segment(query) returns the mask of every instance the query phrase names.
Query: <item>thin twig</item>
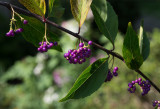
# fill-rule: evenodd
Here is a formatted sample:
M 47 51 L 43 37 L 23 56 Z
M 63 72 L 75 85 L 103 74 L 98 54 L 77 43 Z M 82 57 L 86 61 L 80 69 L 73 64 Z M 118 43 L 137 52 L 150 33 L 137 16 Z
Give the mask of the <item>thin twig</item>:
M 89 41 L 78 34 L 71 31 L 67 29 L 62 27 L 55 23 L 47 19 L 46 18 L 46 23 L 51 25 L 71 35 L 79 39 L 83 39 L 82 40 L 87 42 Z M 13 7 L 15 11 L 22 14 L 29 16 L 31 16 L 41 21 L 42 23 L 44 19 L 42 19 L 44 18 L 40 16 L 25 10 L 16 6 L 12 5 L 12 9 Z M 93 45 L 98 48 L 107 53 L 108 54 L 112 55 L 112 56 L 116 57 L 124 62 L 124 60 L 122 56 L 115 52 L 108 50 L 100 45 L 94 42 L 93 41 Z M 156 86 L 154 82 L 149 79 L 146 75 L 139 70 L 134 70 L 144 78 L 147 80 L 149 80 L 151 85 L 160 93 L 160 89 Z M 0 5 L 4 6 L 11 10 L 10 4 L 5 2 L 0 1 Z

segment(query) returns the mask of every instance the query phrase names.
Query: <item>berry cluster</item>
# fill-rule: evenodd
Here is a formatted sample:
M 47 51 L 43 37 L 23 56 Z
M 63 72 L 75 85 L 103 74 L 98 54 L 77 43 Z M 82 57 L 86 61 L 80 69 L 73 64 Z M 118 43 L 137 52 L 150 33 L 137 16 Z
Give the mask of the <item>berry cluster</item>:
M 148 80 L 144 81 L 142 81 L 142 78 L 138 78 L 140 79 L 136 79 L 136 80 L 131 82 L 131 83 L 128 84 L 129 87 L 128 90 L 130 93 L 134 93 L 136 91 L 136 87 L 135 84 L 137 83 L 141 88 L 143 90 L 141 94 L 143 96 L 147 94 L 148 94 L 148 93 L 150 90 L 151 85 L 150 84 Z
M 84 46 L 84 43 L 80 43 L 79 45 L 79 49 L 78 50 L 72 49 L 74 50 L 69 50 L 68 53 L 65 53 L 64 56 L 69 62 L 69 63 L 73 64 L 71 63 L 76 64 L 81 64 L 85 62 L 87 57 L 88 59 L 91 55 L 91 49 L 87 48 L 89 47 Z M 92 41 L 90 41 L 89 40 L 88 45 L 92 45 Z
M 41 42 L 39 43 L 40 47 L 38 49 L 39 52 L 44 53 L 42 52 L 47 52 L 48 50 L 49 49 L 54 46 L 57 46 L 59 44 L 56 42 L 52 43 L 54 42 L 48 42 L 44 41 L 46 42 Z
M 7 37 L 14 37 L 15 33 L 17 34 L 23 32 L 24 31 L 23 28 L 19 28 L 15 30 L 12 29 L 8 32 L 6 34 Z M 23 24 L 28 24 L 28 22 L 29 21 L 25 20 L 24 19 Z M 11 22 L 12 22 L 12 21 L 11 20 Z M 11 26 L 11 28 L 12 28 L 12 27 Z
M 153 107 L 157 107 L 156 106 L 160 107 L 160 101 L 154 101 L 153 103 Z
M 109 69 L 106 80 L 105 81 L 105 82 L 110 81 L 111 81 L 111 80 L 113 77 L 114 75 L 115 77 L 118 76 L 117 70 L 118 72 L 118 67 L 114 67 L 113 74 Z
M 11 30 L 8 32 L 6 34 L 7 37 L 14 37 L 15 33 L 17 34 L 23 32 L 23 29 L 21 28 L 17 29 L 15 31 L 13 30 Z

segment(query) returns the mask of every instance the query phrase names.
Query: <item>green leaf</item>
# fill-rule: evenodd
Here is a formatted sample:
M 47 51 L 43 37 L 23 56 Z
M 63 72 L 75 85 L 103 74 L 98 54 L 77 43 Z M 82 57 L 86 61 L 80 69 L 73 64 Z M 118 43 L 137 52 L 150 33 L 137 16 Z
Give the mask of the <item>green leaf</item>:
M 94 17 L 96 23 L 99 29 L 105 36 L 107 38 L 111 41 L 112 44 L 114 44 L 115 39 L 117 35 L 118 29 L 118 18 L 111 5 L 105 0 L 94 0 L 91 5 L 91 7 Z
M 90 8 L 90 6 L 92 2 L 92 0 L 70 0 L 71 8 L 72 13 L 74 17 L 77 21 L 79 23 L 79 27 L 81 27 L 83 24 L 87 16 L 88 12 Z
M 49 13 L 53 12 L 52 11 L 53 5 L 55 1 L 56 0 L 49 0 Z
M 90 95 L 96 91 L 104 82 L 107 76 L 108 68 L 108 58 L 104 58 L 100 59 L 95 62 L 82 72 L 82 73 L 78 78 L 71 89 L 70 90 L 68 94 L 62 99 L 59 101 L 61 102 L 65 101 L 69 99 L 77 99 L 86 97 Z
M 156 106 L 155 109 L 158 109 L 158 106 Z
M 144 62 L 148 57 L 150 52 L 150 43 L 146 33 L 143 28 L 143 24 L 140 26 L 139 39 L 140 53 L 142 54 Z
M 62 17 L 63 13 L 64 15 L 65 8 L 59 7 L 53 7 L 51 12 L 49 13 L 49 17 L 59 18 Z
M 37 14 L 41 16 L 44 16 L 46 12 L 46 5 L 45 0 L 19 0 L 19 2 L 25 6 L 30 12 Z
M 128 26 L 127 33 L 126 33 L 123 45 L 123 51 L 122 49 L 123 55 L 123 57 L 127 66 L 131 69 L 139 69 L 140 67 L 143 63 L 143 58 L 141 54 L 140 53 L 139 42 L 138 37 L 132 27 L 131 23 L 129 23 Z
M 43 23 L 42 23 L 38 20 L 34 18 L 26 16 L 22 16 L 26 19 L 27 19 L 29 23 L 26 25 L 25 25 L 20 21 L 22 20 L 18 20 L 16 23 L 19 28 L 23 28 L 25 30 L 22 32 L 22 36 L 29 42 L 33 44 L 37 47 L 39 47 L 39 42 L 42 42 L 44 35 L 45 30 L 44 26 L 45 27 Z M 50 31 L 47 32 L 47 37 L 49 41 L 59 41 L 59 37 L 57 35 Z M 52 47 L 52 49 L 58 50 L 58 51 L 62 52 L 62 50 L 60 46 L 59 45 L 57 46 Z

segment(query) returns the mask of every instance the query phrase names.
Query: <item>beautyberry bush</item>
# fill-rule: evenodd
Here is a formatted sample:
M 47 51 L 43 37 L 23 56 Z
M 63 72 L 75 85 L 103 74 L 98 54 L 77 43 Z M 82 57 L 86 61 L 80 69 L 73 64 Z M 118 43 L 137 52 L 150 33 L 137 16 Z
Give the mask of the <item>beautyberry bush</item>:
M 50 25 L 77 38 L 79 43 L 75 45 L 75 49 L 70 48 L 67 53 L 64 53 L 64 58 L 71 64 L 81 64 L 87 61 L 92 55 L 91 47 L 96 48 L 105 52 L 106 57 L 97 60 L 92 64 L 85 69 L 80 75 L 75 82 L 73 86 L 64 98 L 61 99 L 60 102 L 66 101 L 70 99 L 77 99 L 84 98 L 91 95 L 100 88 L 103 83 L 111 81 L 114 77 L 118 77 L 119 73 L 118 72 L 119 67 L 116 67 L 112 70 L 114 63 L 114 58 L 118 58 L 131 70 L 135 71 L 139 75 L 141 75 L 144 79 L 140 78 L 136 79 L 128 84 L 128 91 L 131 93 L 135 93 L 136 89 L 136 85 L 138 85 L 142 91 L 141 95 L 143 96 L 148 95 L 152 85 L 159 93 L 160 90 L 151 79 L 147 77 L 144 73 L 139 70 L 142 65 L 148 57 L 150 52 L 150 43 L 146 33 L 143 28 L 143 21 L 139 29 L 138 35 L 133 28 L 131 22 L 128 23 L 128 27 L 124 39 L 122 52 L 122 56 L 114 51 L 115 49 L 115 41 L 118 31 L 118 18 L 114 10 L 110 4 L 105 0 L 70 0 L 71 10 L 74 18 L 77 22 L 79 26 L 74 28 L 77 28 L 77 33 L 72 32 L 66 28 L 60 26 L 48 18 L 59 17 L 51 14 L 56 13 L 60 13 L 58 10 L 58 12 L 53 8 L 54 0 L 29 0 L 27 1 L 23 0 L 19 0 L 20 3 L 26 7 L 29 11 L 20 8 L 7 3 L 0 2 L 0 5 L 6 6 L 11 10 L 12 16 L 10 23 L 10 30 L 6 34 L 7 37 L 13 37 L 17 34 L 21 33 L 26 40 L 30 42 L 36 46 L 38 51 L 42 53 L 47 52 L 52 49 L 62 52 L 61 47 L 61 42 L 57 36 L 50 29 Z M 112 45 L 112 49 L 108 50 L 99 44 L 85 38 L 80 35 L 82 26 L 85 21 L 87 16 L 90 8 L 92 12 L 96 23 L 99 30 Z M 160 106 L 159 101 L 153 101 L 153 107 Z M 28 31 L 29 35 L 25 33 Z M 61 14 L 58 15 L 61 16 Z

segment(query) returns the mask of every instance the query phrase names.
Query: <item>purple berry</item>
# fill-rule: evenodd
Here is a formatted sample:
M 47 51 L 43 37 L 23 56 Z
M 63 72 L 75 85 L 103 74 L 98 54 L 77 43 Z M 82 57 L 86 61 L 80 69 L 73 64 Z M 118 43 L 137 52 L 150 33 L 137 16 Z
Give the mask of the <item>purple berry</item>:
M 114 77 L 115 76 L 118 76 L 118 73 L 117 72 L 113 72 Z
M 160 103 L 159 102 L 158 107 L 160 107 Z
M 68 49 L 68 53 L 71 53 L 72 52 L 71 48 L 69 51 Z
M 155 105 L 157 104 L 153 103 L 153 107 L 157 106 Z
M 10 30 L 9 33 L 14 33 L 14 30 Z
M 14 35 L 14 33 L 11 33 L 12 38 Z
M 89 54 L 91 51 L 91 49 L 88 49 Z
M 133 86 L 135 83 L 135 81 L 132 81 Z
M 25 20 L 24 19 L 23 24 L 28 24 L 28 22 L 29 21 Z
M 42 49 L 43 52 L 47 52 L 47 50 L 44 46 Z
M 129 88 L 132 88 L 133 87 L 132 83 L 130 83 L 128 84 Z
M 54 42 L 54 46 L 57 46 L 59 44 L 56 42 Z
M 88 48 L 84 48 L 85 51 L 88 51 Z
M 36 50 L 41 51 L 41 49 L 39 48 Z
M 79 61 L 75 58 L 74 61 L 76 63 Z
M 118 71 L 118 67 L 114 67 L 114 70 Z
M 135 83 L 138 83 L 138 80 L 136 78 Z
M 84 50 L 85 49 L 81 47 L 80 49 L 79 47 L 80 52 Z
M 142 78 L 139 78 L 138 81 L 142 81 Z
M 11 35 L 10 31 L 9 33 L 8 31 L 6 34 L 7 37 L 10 37 Z
M 84 43 L 80 43 L 79 46 L 79 47 L 83 47 L 84 45 Z
M 40 47 L 42 43 L 43 42 L 39 42 Z
M 14 31 L 16 32 L 14 33 L 20 33 L 19 29 L 18 29 Z
M 85 62 L 86 61 L 85 57 L 83 60 L 82 58 L 82 62 Z
M 89 41 L 88 44 L 91 45 L 92 45 L 92 41 Z
M 22 32 L 24 31 L 23 28 L 19 28 L 19 31 Z
M 15 31 L 11 30 L 7 33 L 6 34 L 7 38 L 8 37 L 12 36 L 13 38 L 14 34 L 14 32 Z

